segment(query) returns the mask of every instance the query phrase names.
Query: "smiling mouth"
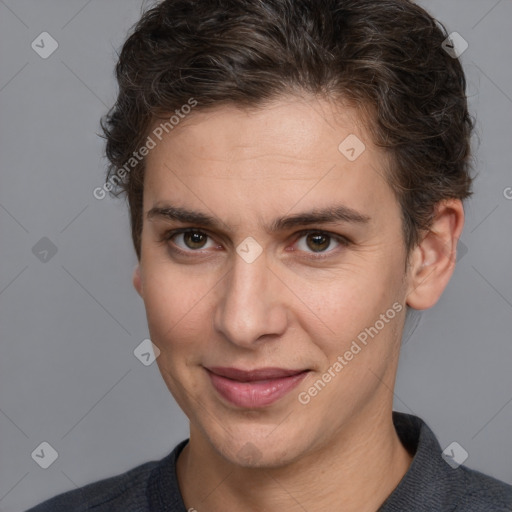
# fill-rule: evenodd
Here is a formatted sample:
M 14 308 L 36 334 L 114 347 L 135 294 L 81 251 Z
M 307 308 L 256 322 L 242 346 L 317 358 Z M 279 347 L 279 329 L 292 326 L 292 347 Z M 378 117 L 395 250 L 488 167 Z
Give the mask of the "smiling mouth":
M 298 369 L 266 368 L 245 371 L 237 368 L 215 367 L 205 368 L 214 388 L 221 397 L 237 407 L 246 408 L 259 408 L 270 405 L 286 395 L 306 377 L 310 370 Z

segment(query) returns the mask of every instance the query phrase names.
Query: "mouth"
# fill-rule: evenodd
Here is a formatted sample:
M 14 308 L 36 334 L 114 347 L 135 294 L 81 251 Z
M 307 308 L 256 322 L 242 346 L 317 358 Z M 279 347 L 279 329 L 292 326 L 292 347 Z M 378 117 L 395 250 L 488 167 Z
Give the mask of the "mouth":
M 237 407 L 246 408 L 259 408 L 270 405 L 285 396 L 305 378 L 310 370 L 298 369 L 266 368 L 261 368 L 247 371 L 235 368 L 219 367 L 210 367 L 205 369 L 214 388 L 221 397 Z

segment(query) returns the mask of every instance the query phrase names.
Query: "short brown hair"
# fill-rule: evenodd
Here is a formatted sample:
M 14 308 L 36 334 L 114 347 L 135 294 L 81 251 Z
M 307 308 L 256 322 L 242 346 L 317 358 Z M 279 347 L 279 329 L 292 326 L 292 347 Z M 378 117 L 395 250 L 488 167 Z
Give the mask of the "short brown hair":
M 244 107 L 257 107 L 280 95 L 299 91 L 347 100 L 368 117 L 367 128 L 375 145 L 389 150 L 392 164 L 386 178 L 394 190 L 402 212 L 404 243 L 408 251 L 420 241 L 420 234 L 431 225 L 435 204 L 447 198 L 464 199 L 471 195 L 470 158 L 470 137 L 475 124 L 468 112 L 465 76 L 460 62 L 443 50 L 442 44 L 448 35 L 445 27 L 419 6 L 407 0 L 165 0 L 145 12 L 122 47 L 116 69 L 119 90 L 116 103 L 101 121 L 109 164 L 106 181 L 115 182 L 114 195 L 125 193 L 129 203 L 133 244 L 140 260 L 143 210 L 144 158 L 119 180 L 112 179 L 144 142 L 154 121 L 195 99 L 195 111 L 228 103 Z

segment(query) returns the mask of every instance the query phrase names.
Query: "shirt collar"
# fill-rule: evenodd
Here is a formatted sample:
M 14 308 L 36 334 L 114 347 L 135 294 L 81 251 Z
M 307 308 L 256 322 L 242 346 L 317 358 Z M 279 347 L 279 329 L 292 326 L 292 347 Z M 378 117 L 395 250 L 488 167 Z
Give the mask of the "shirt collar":
M 437 512 L 454 510 L 461 496 L 460 492 L 456 492 L 464 487 L 464 476 L 461 469 L 454 469 L 443 459 L 440 445 L 432 431 L 423 420 L 416 416 L 393 411 L 393 420 L 396 431 L 403 445 L 414 457 L 408 470 L 392 493 L 379 508 L 378 512 L 402 512 L 406 510 L 416 510 Z
M 413 415 L 393 411 L 393 422 L 398 435 L 403 445 L 414 457 L 409 469 L 391 494 L 380 507 L 378 512 L 402 512 L 406 510 L 419 510 L 427 512 L 451 511 L 455 509 L 461 493 L 454 490 L 462 490 L 464 483 L 464 477 L 461 469 L 452 469 L 442 457 L 442 450 L 434 434 L 422 419 Z M 178 485 L 176 470 L 176 462 L 179 455 L 190 439 L 186 439 L 178 444 L 174 449 L 151 473 L 147 490 L 150 512 L 173 512 L 186 510 Z

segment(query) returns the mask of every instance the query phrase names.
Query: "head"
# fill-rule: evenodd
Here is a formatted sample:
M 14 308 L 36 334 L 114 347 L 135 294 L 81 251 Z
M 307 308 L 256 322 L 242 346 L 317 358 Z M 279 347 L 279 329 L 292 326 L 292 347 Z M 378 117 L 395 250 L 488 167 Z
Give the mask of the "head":
M 462 201 L 470 196 L 470 138 L 473 127 L 467 106 L 462 65 L 441 49 L 447 31 L 420 7 L 406 0 L 225 0 L 176 0 L 162 2 L 145 13 L 124 45 L 117 65 L 118 101 L 102 122 L 110 164 L 106 187 L 127 196 L 131 217 L 132 237 L 139 264 L 134 274 L 134 286 L 144 300 L 151 338 L 161 352 L 157 361 L 165 382 L 191 422 L 191 431 L 225 458 L 245 465 L 271 465 L 296 459 L 326 443 L 356 417 L 390 409 L 402 330 L 407 308 L 426 309 L 435 305 L 453 273 L 456 247 L 464 222 Z M 266 367 L 309 370 L 295 389 L 282 398 L 264 407 L 236 406 L 213 389 L 209 367 L 252 369 Z M 243 457 L 248 441 L 257 446 L 258 458 Z

